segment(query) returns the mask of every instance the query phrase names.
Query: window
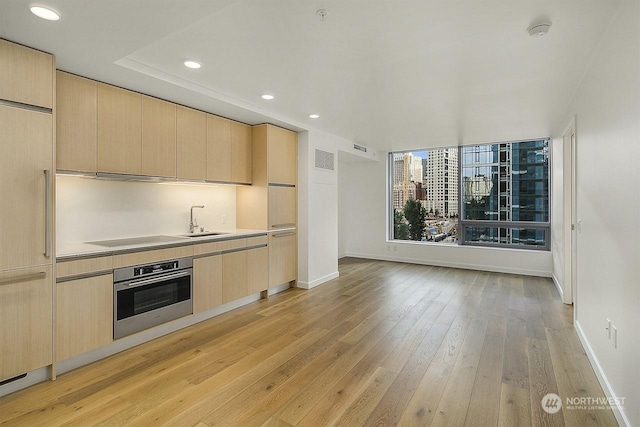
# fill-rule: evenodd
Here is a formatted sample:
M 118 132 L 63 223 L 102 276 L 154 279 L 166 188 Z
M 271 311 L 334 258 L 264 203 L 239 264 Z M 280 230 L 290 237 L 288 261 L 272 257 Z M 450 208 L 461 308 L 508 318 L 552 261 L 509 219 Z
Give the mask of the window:
M 458 147 L 390 153 L 390 165 L 393 179 L 391 185 L 393 222 L 391 234 L 395 240 L 432 241 L 436 242 L 455 243 L 458 238 L 458 168 Z
M 497 246 L 548 250 L 550 246 L 549 203 L 549 139 L 390 153 L 389 162 L 390 171 L 391 213 L 390 235 L 396 240 L 410 240 L 455 243 L 467 245 Z

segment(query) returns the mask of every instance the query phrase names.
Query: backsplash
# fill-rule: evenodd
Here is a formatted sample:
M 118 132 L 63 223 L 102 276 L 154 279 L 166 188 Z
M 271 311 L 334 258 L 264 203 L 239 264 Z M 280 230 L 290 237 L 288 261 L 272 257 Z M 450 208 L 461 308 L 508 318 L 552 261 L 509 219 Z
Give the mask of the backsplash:
M 194 209 L 194 215 L 198 224 L 208 230 L 223 230 L 236 228 L 236 186 L 226 186 L 173 183 L 156 183 L 111 181 L 70 176 L 58 175 L 56 179 L 56 239 L 58 245 L 92 241 L 162 234 L 174 235 L 187 233 L 189 224 L 189 210 L 192 205 L 205 205 L 205 209 Z

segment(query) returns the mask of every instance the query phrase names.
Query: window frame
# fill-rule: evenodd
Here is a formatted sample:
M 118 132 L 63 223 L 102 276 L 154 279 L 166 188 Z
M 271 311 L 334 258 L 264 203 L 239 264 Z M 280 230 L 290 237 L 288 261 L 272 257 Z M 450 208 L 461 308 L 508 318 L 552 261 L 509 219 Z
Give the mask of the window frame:
M 508 141 L 452 146 L 411 149 L 388 152 L 387 161 L 388 178 L 387 183 L 387 241 L 417 244 L 477 247 L 484 247 L 508 249 L 544 251 L 550 251 L 551 245 L 552 185 L 552 153 L 550 137 Z M 512 144 L 532 141 L 546 141 L 549 161 L 547 177 L 548 192 L 547 197 L 548 221 L 544 222 L 534 221 L 525 221 L 475 220 L 464 220 L 463 185 L 463 176 L 464 170 L 463 155 L 464 147 L 471 146 L 487 146 L 508 143 Z M 457 175 L 458 185 L 458 214 L 457 218 L 458 238 L 456 243 L 446 243 L 427 241 L 399 240 L 394 238 L 394 199 L 393 188 L 395 171 L 393 158 L 394 154 L 421 151 L 428 151 L 450 149 L 458 149 L 458 171 Z M 545 234 L 545 244 L 541 246 L 510 244 L 487 242 L 467 242 L 465 237 L 466 227 L 478 227 L 543 230 Z M 513 197 L 512 190 L 510 187 L 510 197 Z

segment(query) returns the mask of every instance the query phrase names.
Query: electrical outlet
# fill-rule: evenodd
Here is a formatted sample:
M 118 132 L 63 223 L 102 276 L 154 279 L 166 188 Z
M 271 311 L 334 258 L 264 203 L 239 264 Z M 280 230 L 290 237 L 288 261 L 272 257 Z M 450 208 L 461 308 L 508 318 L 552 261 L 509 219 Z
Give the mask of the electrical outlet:
M 617 350 L 617 328 L 613 325 L 611 326 L 612 334 L 613 345 Z
M 608 337 L 608 339 L 611 339 L 611 322 L 609 318 L 606 318 L 607 325 L 606 328 L 607 333 Z
M 222 224 L 226 224 L 227 222 L 227 216 L 224 214 L 222 214 L 221 217 L 221 222 Z
M 397 251 L 397 246 L 394 245 L 393 250 L 396 251 Z
M 391 245 L 387 245 L 387 251 L 390 251 L 391 249 Z

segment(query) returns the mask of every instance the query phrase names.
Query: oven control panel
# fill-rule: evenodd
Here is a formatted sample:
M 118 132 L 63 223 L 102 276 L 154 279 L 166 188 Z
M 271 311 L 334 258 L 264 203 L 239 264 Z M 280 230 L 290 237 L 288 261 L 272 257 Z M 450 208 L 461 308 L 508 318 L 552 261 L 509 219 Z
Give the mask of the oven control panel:
M 167 262 L 155 264 L 136 267 L 135 266 L 133 270 L 134 276 L 140 276 L 155 273 L 176 269 L 178 268 L 178 261 L 171 261 Z

